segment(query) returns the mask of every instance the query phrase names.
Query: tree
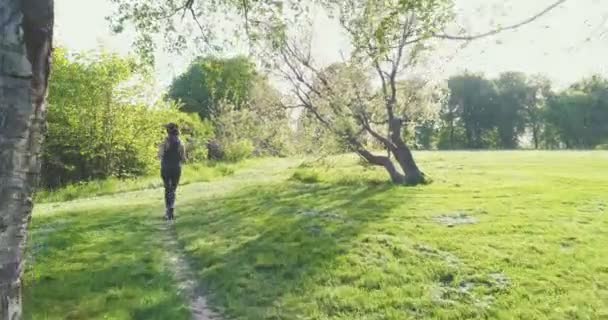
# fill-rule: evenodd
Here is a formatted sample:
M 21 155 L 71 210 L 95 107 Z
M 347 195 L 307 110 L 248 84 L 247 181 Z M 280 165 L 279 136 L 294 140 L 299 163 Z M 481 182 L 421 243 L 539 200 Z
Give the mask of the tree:
M 46 103 L 54 21 L 53 0 L 5 0 L 0 3 L 0 319 L 21 319 L 21 278 L 24 267 L 23 252 L 25 246 L 27 227 L 33 206 L 32 195 L 38 177 L 40 165 L 39 158 L 44 128 Z
M 156 145 L 162 140 L 164 134 L 161 128 L 169 119 L 182 127 L 184 141 L 188 144 L 189 160 L 201 160 L 200 152 L 206 149 L 201 147 L 211 135 L 211 125 L 205 125 L 195 113 L 191 116 L 178 111 L 176 104 L 146 99 L 134 99 L 138 93 L 147 91 L 145 85 L 141 85 L 141 79 L 148 76 L 136 67 L 135 60 L 129 57 L 123 57 L 103 51 L 71 54 L 62 48 L 55 48 L 53 55 L 54 62 L 50 84 L 48 124 L 43 151 L 42 164 L 42 182 L 44 187 L 53 188 L 76 182 L 113 177 L 123 178 L 141 175 L 151 172 L 158 166 Z
M 496 122 L 496 89 L 493 83 L 480 75 L 466 74 L 452 77 L 448 81 L 448 85 L 450 89 L 450 96 L 448 105 L 444 110 L 443 117 L 447 123 L 449 134 L 450 147 L 453 148 L 457 144 L 456 140 L 457 128 L 462 126 L 464 133 L 464 145 L 468 148 L 476 149 L 488 147 L 491 143 L 487 140 Z
M 605 143 L 608 138 L 608 104 L 608 80 L 602 78 L 598 76 L 594 76 L 576 83 L 566 90 L 548 99 L 546 117 L 548 124 L 558 138 L 560 142 L 564 143 L 567 148 L 593 148 L 600 144 Z
M 209 1 L 193 0 L 169 0 L 165 1 L 143 0 L 111 0 L 116 6 L 117 10 L 108 19 L 114 32 L 119 33 L 130 27 L 135 27 L 136 34 L 133 45 L 147 61 L 153 63 L 158 40 L 162 38 L 166 51 L 181 52 L 191 46 L 202 52 L 211 50 L 217 51 L 222 48 L 217 42 L 217 27 L 230 18 L 235 40 L 245 35 L 254 42 L 266 36 L 254 29 L 261 24 L 274 25 L 274 31 L 278 31 L 283 27 L 267 19 L 262 19 L 270 14 L 276 17 L 287 13 L 291 22 L 306 17 L 311 6 L 339 5 L 346 1 L 336 0 L 313 0 L 309 1 L 293 0 L 280 1 L 272 0 L 242 0 L 238 1 L 228 0 Z M 469 41 L 495 35 L 508 30 L 513 30 L 535 21 L 544 15 L 557 8 L 568 0 L 556 0 L 541 11 L 517 23 L 501 26 L 489 31 L 473 35 L 460 33 L 456 35 L 447 33 L 442 30 L 437 30 L 425 36 L 440 39 Z M 427 10 L 433 10 L 433 6 L 427 6 Z M 222 25 L 221 31 L 226 31 Z M 419 3 L 424 4 L 424 0 Z
M 506 149 L 514 149 L 518 147 L 518 138 L 524 132 L 525 126 L 525 113 L 528 106 L 531 103 L 532 97 L 535 93 L 529 85 L 525 74 L 518 72 L 507 72 L 499 75 L 498 79 L 493 80 L 497 91 L 497 104 L 498 110 L 495 118 L 500 147 Z
M 168 98 L 181 101 L 184 111 L 198 113 L 202 119 L 210 119 L 221 114 L 220 105 L 230 105 L 239 110 L 249 101 L 254 83 L 261 79 L 258 75 L 254 64 L 245 57 L 238 57 L 227 59 L 223 59 L 211 57 L 202 57 L 196 59 L 190 66 L 188 70 L 173 81 L 168 93 Z
M 64 48 L 56 48 L 53 53 L 54 64 L 51 76 L 49 100 L 48 127 L 43 152 L 43 164 L 42 181 L 46 186 L 58 186 L 66 183 L 97 178 L 104 178 L 120 163 L 116 162 L 117 140 L 123 134 L 117 122 L 126 116 L 117 100 L 117 86 L 133 76 L 133 65 L 130 60 L 121 58 L 116 55 L 104 53 L 97 55 L 90 53 L 69 57 L 69 53 Z
M 415 1 L 384 2 L 366 1 L 349 1 L 329 5 L 326 10 L 336 12 L 342 28 L 350 38 L 353 51 L 348 62 L 342 65 L 334 65 L 322 70 L 315 66 L 308 48 L 303 48 L 300 40 L 271 38 L 271 45 L 275 50 L 283 76 L 292 84 L 292 92 L 301 106 L 309 112 L 330 131 L 337 135 L 354 151 L 371 164 L 384 167 L 394 183 L 417 184 L 425 182 L 425 175 L 418 167 L 404 139 L 404 128 L 420 106 L 407 101 L 407 92 L 399 89 L 399 76 L 401 72 L 417 64 L 423 52 L 429 49 L 426 43 L 430 34 L 440 30 L 450 17 L 450 1 L 430 0 L 425 2 Z M 395 165 L 389 157 L 372 154 L 363 142 L 363 134 L 371 137 L 392 153 L 400 170 Z M 370 72 L 382 86 L 379 94 L 374 94 L 368 80 Z
M 224 148 L 233 149 L 240 145 L 245 146 L 249 144 L 253 147 L 252 151 L 255 155 L 276 156 L 287 156 L 290 152 L 290 141 L 291 131 L 289 127 L 288 113 L 280 107 L 281 101 L 281 94 L 264 78 L 260 77 L 251 84 L 249 97 L 240 109 L 228 104 L 222 106 L 221 111 L 213 120 L 217 140 Z
M 430 149 L 433 142 L 433 137 L 436 132 L 436 126 L 441 108 L 448 99 L 449 93 L 448 89 L 444 82 L 435 83 L 420 76 L 414 76 L 398 81 L 397 86 L 401 99 L 398 108 L 398 113 L 403 115 L 405 122 L 405 126 L 403 135 L 406 142 L 411 145 L 416 149 Z
M 290 37 L 294 31 L 289 27 L 301 28 L 301 18 L 315 6 L 321 6 L 332 15 L 337 15 L 341 25 L 350 37 L 354 51 L 349 60 L 353 63 L 360 63 L 374 70 L 383 87 L 382 93 L 386 117 L 380 120 L 387 129 L 381 133 L 374 128 L 368 113 L 362 107 L 369 103 L 361 91 L 348 109 L 360 110 L 347 115 L 357 119 L 360 127 L 394 153 L 397 161 L 403 172 L 399 173 L 394 170 L 394 164 L 386 157 L 377 156 L 369 152 L 353 132 L 344 132 L 342 127 L 329 130 L 344 138 L 355 152 L 371 163 L 386 167 L 394 182 L 414 184 L 424 182 L 424 175 L 419 169 L 402 137 L 404 119 L 395 109 L 399 99 L 396 87 L 397 78 L 402 69 L 416 64 L 422 52 L 428 49 L 429 40 L 438 38 L 445 39 L 471 40 L 515 28 L 533 21 L 567 0 L 561 0 L 526 21 L 475 36 L 451 36 L 442 32 L 451 18 L 451 0 L 397 0 L 385 2 L 366 0 L 339 1 L 335 0 L 301 1 L 219 1 L 209 2 L 190 0 L 184 2 L 139 0 L 135 1 L 112 0 L 119 4 L 118 11 L 112 20 L 115 31 L 123 30 L 126 20 L 134 23 L 139 36 L 136 44 L 144 56 L 151 57 L 154 50 L 154 34 L 163 33 L 170 48 L 183 48 L 188 42 L 210 44 L 213 33 L 212 22 L 202 20 L 201 17 L 211 17 L 219 11 L 226 10 L 244 17 L 242 26 L 257 52 L 269 54 L 260 59 L 267 63 L 267 57 L 280 58 L 286 75 L 292 83 L 299 101 L 307 110 L 317 109 L 310 93 L 320 98 L 311 86 L 314 78 L 327 89 L 331 87 L 319 72 L 319 67 L 312 64 L 309 53 L 302 52 L 300 45 Z M 187 14 L 190 19 L 182 24 L 195 25 L 201 32 L 190 41 L 184 37 L 181 28 L 176 28 L 178 12 L 183 19 Z M 335 124 L 314 111 L 315 118 L 326 127 L 331 127 Z M 334 99 L 326 96 L 326 101 Z M 388 138 L 384 133 L 389 131 Z
M 537 75 L 529 79 L 529 85 L 531 92 L 529 96 L 529 100 L 526 104 L 525 109 L 525 118 L 526 126 L 531 133 L 534 149 L 539 149 L 541 146 L 541 142 L 544 134 L 547 133 L 546 128 L 544 114 L 545 116 L 547 100 L 552 96 L 551 81 L 543 76 Z

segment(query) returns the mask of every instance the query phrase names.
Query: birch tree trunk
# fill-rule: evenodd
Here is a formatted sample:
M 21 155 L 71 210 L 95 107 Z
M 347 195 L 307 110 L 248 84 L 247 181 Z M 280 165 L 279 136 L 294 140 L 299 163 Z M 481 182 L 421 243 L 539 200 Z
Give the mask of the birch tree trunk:
M 45 112 L 52 43 L 53 23 L 53 0 L 0 0 L 0 7 L 0 320 L 14 320 L 21 319 L 22 312 L 21 295 L 21 278 L 24 264 L 23 255 L 27 234 L 27 228 L 33 206 L 32 195 L 38 178 L 40 165 L 39 158 L 45 122 Z

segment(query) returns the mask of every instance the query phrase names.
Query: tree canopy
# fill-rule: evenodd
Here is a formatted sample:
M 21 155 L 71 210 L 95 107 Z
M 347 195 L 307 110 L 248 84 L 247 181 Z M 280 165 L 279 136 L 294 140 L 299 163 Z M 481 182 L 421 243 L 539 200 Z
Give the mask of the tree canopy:
M 567 89 L 555 92 L 550 81 L 544 77 L 536 75 L 530 76 L 515 72 L 500 74 L 496 79 L 487 79 L 481 75 L 465 74 L 451 77 L 449 81 L 450 93 L 450 101 L 442 109 L 441 114 L 442 118 L 439 148 L 495 148 L 510 149 L 521 148 L 523 140 L 530 139 L 532 148 L 596 148 L 608 142 L 607 84 L 607 80 L 599 76 L 593 76 L 577 82 Z
M 177 77 L 170 86 L 167 97 L 181 102 L 183 111 L 198 113 L 202 119 L 207 119 L 219 115 L 221 106 L 227 104 L 239 109 L 246 105 L 252 96 L 252 89 L 257 81 L 263 81 L 262 77 L 258 75 L 255 65 L 245 57 L 239 57 L 224 59 L 212 57 L 202 57 L 195 59 L 186 72 Z
M 137 46 L 144 57 L 151 58 L 157 34 L 163 34 L 167 49 L 181 51 L 189 44 L 208 49 L 214 46 L 215 18 L 231 16 L 242 18 L 234 21 L 235 36 L 245 36 L 260 62 L 278 72 L 290 86 L 291 100 L 288 107 L 302 108 L 329 132 L 371 164 L 385 167 L 393 182 L 415 184 L 425 182 L 425 176 L 418 167 L 404 139 L 404 129 L 407 125 L 408 115 L 421 114 L 422 103 L 408 103 L 398 85 L 402 73 L 413 69 L 433 46 L 435 39 L 458 39 L 469 40 L 490 35 L 528 23 L 554 8 L 566 0 L 561 0 L 526 21 L 475 36 L 449 36 L 444 31 L 454 17 L 453 0 L 405 0 L 375 1 L 371 0 L 259 1 L 218 1 L 210 2 L 191 0 L 183 2 L 172 1 L 155 2 L 148 0 L 112 0 L 120 6 L 112 22 L 118 32 L 129 22 L 134 26 L 139 36 Z M 321 8 L 338 22 L 352 49 L 339 69 L 324 68 L 314 61 L 310 46 L 308 13 L 314 8 Z M 510 103 L 503 110 L 504 116 L 512 119 L 511 123 L 497 128 L 503 144 L 514 145 L 514 138 L 521 129 L 516 117 L 520 112 L 513 109 Z M 394 155 L 400 169 L 398 171 L 390 158 L 373 154 L 364 137 L 370 138 Z M 506 78 L 497 84 L 504 97 L 510 94 L 512 102 L 520 98 Z M 377 94 L 366 85 L 368 78 L 370 83 L 381 83 L 381 91 Z M 213 90 L 201 90 L 201 96 L 213 96 Z M 202 97 L 200 101 L 208 105 L 212 99 Z M 193 33 L 184 32 L 189 26 L 198 31 Z
M 196 118 L 180 112 L 173 105 L 157 105 L 156 108 L 140 103 L 133 103 L 130 99 L 138 88 L 130 86 L 128 81 L 138 75 L 133 60 L 112 54 L 104 53 L 97 54 L 91 53 L 71 54 L 62 48 L 56 48 L 53 54 L 54 66 L 50 83 L 48 125 L 42 158 L 43 162 L 43 186 L 53 187 L 70 183 L 113 176 L 126 177 L 144 174 L 157 167 L 156 154 L 156 146 L 164 135 L 162 125 L 170 120 L 180 124 L 189 150 L 191 159 L 196 161 L 204 158 L 202 145 L 211 134 L 211 128 Z

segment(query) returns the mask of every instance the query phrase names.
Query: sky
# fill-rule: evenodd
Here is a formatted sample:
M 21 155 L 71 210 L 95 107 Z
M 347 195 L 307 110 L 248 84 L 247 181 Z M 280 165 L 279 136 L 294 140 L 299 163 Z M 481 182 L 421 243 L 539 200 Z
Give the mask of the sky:
M 557 87 L 563 87 L 586 76 L 598 73 L 608 76 L 608 0 L 568 0 L 557 8 L 529 25 L 488 38 L 477 40 L 460 49 L 462 42 L 443 41 L 424 67 L 429 74 L 442 79 L 464 71 L 479 72 L 491 77 L 505 71 L 520 71 L 530 74 L 543 74 L 552 79 Z M 114 11 L 109 0 L 56 0 L 56 43 L 76 51 L 92 50 L 102 47 L 123 54 L 132 52 L 130 34 L 113 35 L 105 18 Z M 517 23 L 541 11 L 556 0 L 455 0 L 457 23 L 473 34 L 490 30 L 497 26 Z M 342 53 L 347 52 L 348 43 L 335 22 L 327 18 L 322 11 L 315 14 L 315 27 L 313 35 L 313 53 L 315 60 L 324 64 L 342 60 Z M 193 57 L 171 55 L 162 53 L 157 56 L 156 75 L 162 85 L 168 85 L 174 77 L 184 71 Z

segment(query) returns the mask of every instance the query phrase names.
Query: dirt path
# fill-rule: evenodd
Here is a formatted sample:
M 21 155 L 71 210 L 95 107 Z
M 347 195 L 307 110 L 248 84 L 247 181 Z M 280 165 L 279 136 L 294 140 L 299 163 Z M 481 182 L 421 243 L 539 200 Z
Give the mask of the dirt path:
M 195 273 L 191 266 L 183 249 L 179 244 L 176 231 L 172 222 L 164 222 L 159 228 L 163 234 L 166 256 L 166 260 L 169 270 L 171 270 L 176 283 L 177 290 L 187 303 L 193 320 L 221 320 L 222 317 L 208 307 L 207 300 L 201 287 L 196 278 Z
M 222 316 L 209 307 L 202 285 L 198 282 L 195 271 L 192 267 L 183 248 L 180 244 L 174 222 L 159 221 L 159 232 L 162 233 L 166 256 L 166 263 L 175 280 L 177 290 L 187 303 L 193 320 L 223 320 Z M 275 163 L 256 167 L 241 171 L 232 176 L 214 182 L 200 183 L 187 186 L 178 191 L 178 205 L 188 203 L 191 199 L 210 198 L 221 195 L 249 184 L 268 183 L 285 179 L 287 169 L 294 166 L 294 162 L 286 161 L 279 161 Z M 176 218 L 179 219 L 179 211 Z
M 127 207 L 137 210 L 146 210 L 150 213 L 148 226 L 154 234 L 162 239 L 163 245 L 164 257 L 162 262 L 174 279 L 175 286 L 192 316 L 196 320 L 222 320 L 221 312 L 213 312 L 207 303 L 206 294 L 213 294 L 202 290 L 205 284 L 199 282 L 197 271 L 190 262 L 190 259 L 179 240 L 180 238 L 175 225 L 162 220 L 163 204 L 163 189 L 152 189 L 135 191 L 84 199 L 79 199 L 67 202 L 41 204 L 36 206 L 36 213 L 38 217 L 50 216 L 58 213 L 65 214 L 66 210 L 73 212 L 81 212 L 98 211 L 101 207 L 105 211 L 120 211 Z M 176 224 L 180 223 L 180 208 L 194 202 L 211 201 L 218 197 L 223 197 L 244 187 L 282 181 L 291 176 L 291 169 L 300 163 L 300 159 L 272 159 L 237 171 L 232 175 L 214 181 L 193 183 L 188 185 L 180 186 L 177 193 L 177 201 Z

